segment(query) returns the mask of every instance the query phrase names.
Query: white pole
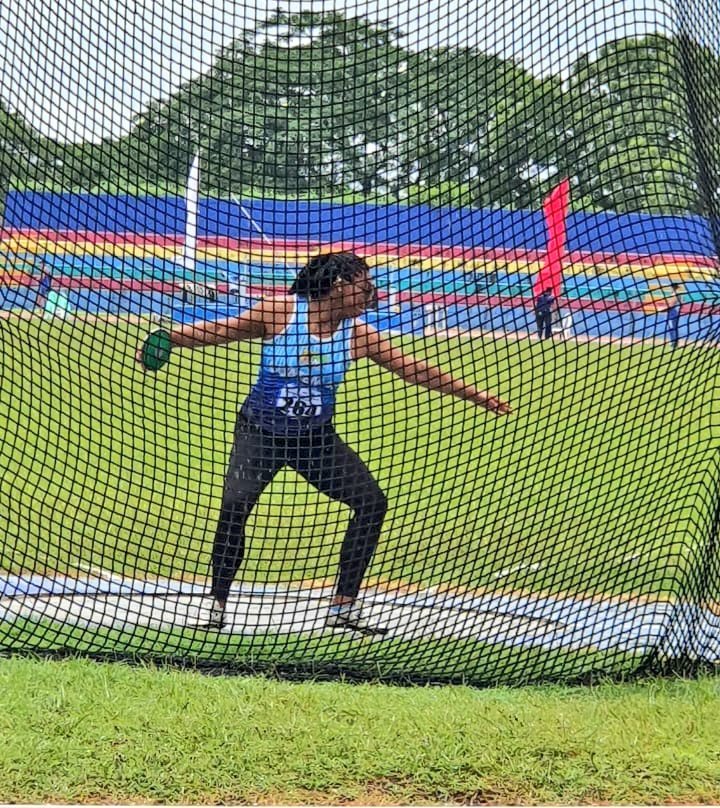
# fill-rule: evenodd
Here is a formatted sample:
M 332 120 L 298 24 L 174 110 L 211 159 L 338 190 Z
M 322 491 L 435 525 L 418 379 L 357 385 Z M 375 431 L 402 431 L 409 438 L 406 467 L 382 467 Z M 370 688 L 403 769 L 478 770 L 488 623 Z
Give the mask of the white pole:
M 272 240 L 264 233 L 262 229 L 255 221 L 245 206 L 244 206 L 239 198 L 232 194 L 229 196 L 239 207 L 242 214 L 247 218 L 251 225 L 260 235 L 265 243 L 272 244 Z M 241 283 L 238 294 L 242 297 L 245 297 L 247 291 Z
M 185 193 L 186 211 L 185 233 L 182 262 L 184 268 L 194 274 L 195 270 L 197 239 L 198 202 L 199 192 L 200 153 L 198 150 L 191 165 Z
M 401 309 L 398 304 L 398 293 L 396 289 L 392 286 L 388 287 L 389 301 L 389 306 L 392 311 L 397 312 Z
M 182 253 L 177 263 L 183 268 L 183 278 L 182 282 L 184 303 L 195 303 L 196 295 L 203 294 L 195 281 L 197 236 L 200 152 L 198 151 L 193 158 L 187 180 L 185 192 L 185 199 L 186 213 Z M 186 279 L 189 274 L 190 280 Z
M 272 243 L 271 239 L 267 237 L 259 226 L 252 217 L 250 213 L 237 197 L 231 194 L 231 199 L 236 202 L 244 216 L 248 219 L 251 225 L 260 235 L 266 243 Z

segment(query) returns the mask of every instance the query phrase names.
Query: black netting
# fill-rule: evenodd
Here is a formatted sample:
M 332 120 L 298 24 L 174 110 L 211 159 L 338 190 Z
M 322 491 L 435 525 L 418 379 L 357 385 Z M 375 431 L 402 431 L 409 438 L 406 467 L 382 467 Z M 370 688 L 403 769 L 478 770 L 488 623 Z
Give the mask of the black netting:
M 0 635 L 4 651 L 167 659 L 242 670 L 423 681 L 518 682 L 714 667 L 720 660 L 720 480 L 716 390 L 720 327 L 720 14 L 715 6 L 678 3 L 577 4 L 560 12 L 532 1 L 471 8 L 461 3 L 324 5 L 320 10 L 247 8 L 224 2 L 97 3 L 67 0 L 0 7 L 1 366 L 3 539 L 0 561 Z

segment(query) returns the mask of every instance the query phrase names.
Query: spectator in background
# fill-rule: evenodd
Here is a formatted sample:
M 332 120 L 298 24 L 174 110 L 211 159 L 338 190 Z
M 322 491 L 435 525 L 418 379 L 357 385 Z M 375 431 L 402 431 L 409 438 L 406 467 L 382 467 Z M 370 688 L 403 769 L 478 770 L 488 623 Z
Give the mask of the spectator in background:
M 40 270 L 41 274 L 36 297 L 36 308 L 42 311 L 44 310 L 47 303 L 48 297 L 52 287 L 52 274 L 44 259 L 41 263 Z
M 671 283 L 672 292 L 668 300 L 667 317 L 666 331 L 673 349 L 677 347 L 679 339 L 679 320 L 681 308 L 680 287 L 678 283 Z
M 551 289 L 547 288 L 535 299 L 535 312 L 538 335 L 538 339 L 552 339 L 552 315 L 555 303 L 555 299 Z

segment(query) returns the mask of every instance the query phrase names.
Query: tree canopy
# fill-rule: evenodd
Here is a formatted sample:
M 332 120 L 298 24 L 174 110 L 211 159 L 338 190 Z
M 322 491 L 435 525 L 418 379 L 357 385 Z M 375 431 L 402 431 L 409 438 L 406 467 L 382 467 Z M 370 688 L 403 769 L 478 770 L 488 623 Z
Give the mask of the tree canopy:
M 186 84 L 169 99 L 151 102 L 125 137 L 100 143 L 64 144 L 42 138 L 19 117 L 0 107 L 1 169 L 4 187 L 47 187 L 71 189 L 176 192 L 183 187 L 194 153 L 202 152 L 202 192 L 213 195 L 337 198 L 516 208 L 535 207 L 562 175 L 571 177 L 575 207 L 592 210 L 709 214 L 717 210 L 720 181 L 719 95 L 720 61 L 709 49 L 659 34 L 610 42 L 591 55 L 579 54 L 567 78 L 537 78 L 512 61 L 467 47 L 444 47 L 415 52 L 402 47 L 402 33 L 390 26 L 332 12 L 276 13 L 253 29 L 246 29 L 218 53 L 210 70 Z

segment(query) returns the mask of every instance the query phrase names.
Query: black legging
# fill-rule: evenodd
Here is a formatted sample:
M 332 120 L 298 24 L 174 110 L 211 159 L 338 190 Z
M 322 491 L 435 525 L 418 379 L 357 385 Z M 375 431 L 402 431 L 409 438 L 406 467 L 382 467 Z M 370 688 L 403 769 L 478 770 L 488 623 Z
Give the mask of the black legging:
M 538 337 L 548 339 L 552 338 L 552 313 L 548 311 L 546 312 L 536 312 L 536 321 Z
M 322 493 L 349 506 L 354 511 L 342 544 L 336 594 L 353 598 L 357 596 L 363 576 L 374 552 L 387 509 L 387 499 L 361 459 L 339 437 L 329 423 L 302 436 L 294 437 L 270 434 L 262 431 L 240 414 L 237 419 L 234 441 L 227 472 L 220 516 L 215 538 L 212 557 L 213 576 L 212 593 L 221 602 L 226 602 L 233 580 L 244 558 L 246 521 L 262 492 L 277 473 L 286 465 L 294 469 Z

